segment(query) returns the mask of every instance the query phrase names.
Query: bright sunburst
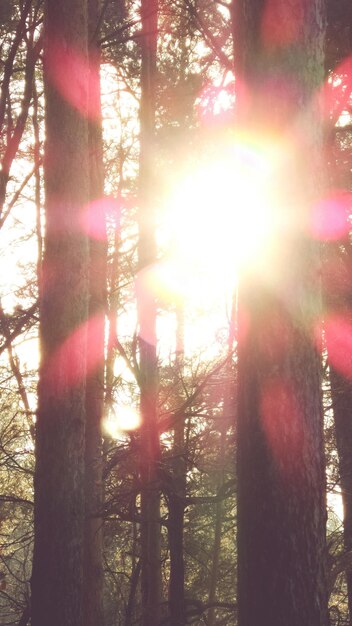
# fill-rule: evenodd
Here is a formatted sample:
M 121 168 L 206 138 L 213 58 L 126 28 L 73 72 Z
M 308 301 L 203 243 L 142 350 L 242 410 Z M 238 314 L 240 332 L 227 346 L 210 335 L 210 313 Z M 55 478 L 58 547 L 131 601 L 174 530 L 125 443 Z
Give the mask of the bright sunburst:
M 114 439 L 119 439 L 124 433 L 136 430 L 140 427 L 141 421 L 141 417 L 139 412 L 136 408 L 127 405 L 113 406 L 111 409 L 103 424 L 104 431 Z
M 213 295 L 233 289 L 242 269 L 250 265 L 259 265 L 273 246 L 275 229 L 275 200 L 273 192 L 273 174 L 275 163 L 273 151 L 269 146 L 237 141 L 179 179 L 165 208 L 162 229 L 162 236 L 166 252 L 163 261 L 153 270 L 151 278 L 155 289 L 163 291 L 164 297 L 192 298 L 201 290 Z

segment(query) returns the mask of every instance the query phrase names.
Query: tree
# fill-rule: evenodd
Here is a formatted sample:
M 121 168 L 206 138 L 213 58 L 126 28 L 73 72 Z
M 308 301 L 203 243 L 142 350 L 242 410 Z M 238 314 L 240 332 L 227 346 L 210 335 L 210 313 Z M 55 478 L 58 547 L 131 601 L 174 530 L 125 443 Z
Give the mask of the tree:
M 35 534 L 32 581 L 32 614 L 31 623 L 35 626 L 79 626 L 82 622 L 83 548 L 85 504 L 84 497 L 84 460 L 88 294 L 88 240 L 81 227 L 81 213 L 89 198 L 88 129 L 87 121 L 88 105 L 87 11 L 85 0 L 78 0 L 58 2 L 48 0 L 45 6 L 46 22 L 44 60 L 44 76 L 46 108 L 45 189 L 46 223 L 40 310 L 40 331 L 41 361 L 38 391 L 38 412 L 36 430 L 35 507 Z
M 140 150 L 139 169 L 139 199 L 140 205 L 138 221 L 139 232 L 138 259 L 140 275 L 137 299 L 139 330 L 139 350 L 140 356 L 139 371 L 141 423 L 141 575 L 143 626 L 154 626 L 159 623 L 161 607 L 160 502 L 160 489 L 158 473 L 158 465 L 160 461 L 160 446 L 157 422 L 157 400 L 158 378 L 156 346 L 156 316 L 157 312 L 155 296 L 143 286 L 143 272 L 155 262 L 157 258 L 155 232 L 155 185 L 154 181 L 156 76 L 156 65 L 158 5 L 156 0 L 143 0 L 141 6 L 141 52 Z
M 317 103 L 317 91 L 323 82 L 324 3 L 319 0 L 312 2 L 261 2 L 243 0 L 234 3 L 234 35 L 239 115 L 241 126 L 259 135 L 271 133 L 276 146 L 282 141 L 279 162 L 274 168 L 273 181 L 276 191 L 276 207 L 288 228 L 277 235 L 278 244 L 264 275 L 248 271 L 242 278 L 239 297 L 238 406 L 238 596 L 239 626 L 262 624 L 274 626 L 321 626 L 327 624 L 327 600 L 325 576 L 325 485 L 320 373 L 320 360 L 314 346 L 314 331 L 321 314 L 319 306 L 319 251 L 305 230 L 308 210 L 321 190 L 319 167 L 321 156 L 321 125 Z
M 84 560 L 84 626 L 102 626 L 104 622 L 103 611 L 103 493 L 102 423 L 104 413 L 105 369 L 105 345 L 104 341 L 107 279 L 107 253 L 105 205 L 103 196 L 104 192 L 103 152 L 100 74 L 99 26 L 102 7 L 100 0 L 88 0 L 88 36 L 89 82 L 88 103 L 89 193 L 88 221 L 91 225 L 89 243 L 89 318 L 87 330 L 87 341 L 89 358 L 92 362 L 92 369 L 87 373 L 86 406 L 85 458 L 85 523 Z
M 168 514 L 167 528 L 168 532 L 168 541 L 170 556 L 169 594 L 168 597 L 171 626 L 180 626 L 185 623 L 185 579 L 183 533 L 184 535 L 184 520 L 186 485 L 186 473 L 187 469 L 185 443 L 185 414 L 180 414 L 175 424 L 173 436 L 172 476 L 171 481 L 167 494 Z M 180 305 L 176 312 L 177 321 L 176 336 L 176 349 L 174 374 L 176 379 L 177 393 L 180 403 L 182 402 L 182 386 L 184 351 L 184 313 Z

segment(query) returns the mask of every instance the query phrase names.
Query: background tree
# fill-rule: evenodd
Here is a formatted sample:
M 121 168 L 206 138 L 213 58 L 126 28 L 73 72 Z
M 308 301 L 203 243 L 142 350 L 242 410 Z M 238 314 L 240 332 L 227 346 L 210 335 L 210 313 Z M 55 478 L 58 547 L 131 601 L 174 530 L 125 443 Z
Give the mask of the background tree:
M 102 444 L 102 428 L 104 413 L 105 377 L 105 325 L 107 282 L 106 202 L 104 202 L 104 182 L 100 71 L 99 29 L 102 9 L 102 3 L 97 0 L 88 0 L 88 55 L 89 67 L 88 92 L 89 202 L 86 212 L 90 226 L 89 231 L 89 319 L 87 329 L 87 339 L 88 357 L 95 362 L 92 368 L 87 374 L 86 389 L 85 473 L 85 500 L 84 583 L 84 614 L 83 623 L 87 626 L 104 626 L 103 599 L 103 487 L 102 477 L 103 467 Z
M 156 261 L 155 204 L 155 120 L 158 11 L 158 3 L 154 0 L 141 0 L 141 89 L 140 114 L 139 199 L 139 209 L 138 224 L 139 229 L 138 258 L 140 277 L 137 283 L 137 299 L 139 330 L 139 370 L 141 425 L 141 448 L 140 469 L 141 491 L 141 577 L 143 626 L 151 626 L 160 621 L 161 609 L 160 503 L 160 490 L 158 474 L 158 465 L 160 461 L 160 447 L 157 423 L 157 402 L 158 374 L 156 348 L 156 302 L 149 290 L 143 288 L 143 272 Z

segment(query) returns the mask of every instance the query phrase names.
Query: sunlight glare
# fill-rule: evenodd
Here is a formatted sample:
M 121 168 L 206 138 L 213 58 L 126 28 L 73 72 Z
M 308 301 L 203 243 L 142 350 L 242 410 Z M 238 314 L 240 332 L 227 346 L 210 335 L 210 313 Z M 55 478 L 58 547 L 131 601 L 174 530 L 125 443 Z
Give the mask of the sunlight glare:
M 274 225 L 274 202 L 270 182 L 272 178 L 272 156 L 266 147 L 254 146 L 239 142 L 226 149 L 225 154 L 211 160 L 183 177 L 168 203 L 163 222 L 163 234 L 168 252 L 166 257 L 155 272 L 154 280 L 159 283 L 161 290 L 175 291 L 176 297 L 188 297 L 200 288 L 214 295 L 234 288 L 241 270 L 247 266 L 259 264 L 273 243 Z
M 104 420 L 103 425 L 104 431 L 113 438 L 116 439 L 120 438 L 124 433 L 136 430 L 141 426 L 141 419 L 139 411 L 135 408 L 127 405 L 121 405 L 111 409 L 107 418 Z

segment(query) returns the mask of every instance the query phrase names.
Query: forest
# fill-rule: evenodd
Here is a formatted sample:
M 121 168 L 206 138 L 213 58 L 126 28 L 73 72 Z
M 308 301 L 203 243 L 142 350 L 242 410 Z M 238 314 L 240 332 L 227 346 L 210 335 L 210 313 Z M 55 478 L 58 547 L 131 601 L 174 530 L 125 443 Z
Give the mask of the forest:
M 0 626 L 352 626 L 352 2 L 345 0 L 0 0 Z

